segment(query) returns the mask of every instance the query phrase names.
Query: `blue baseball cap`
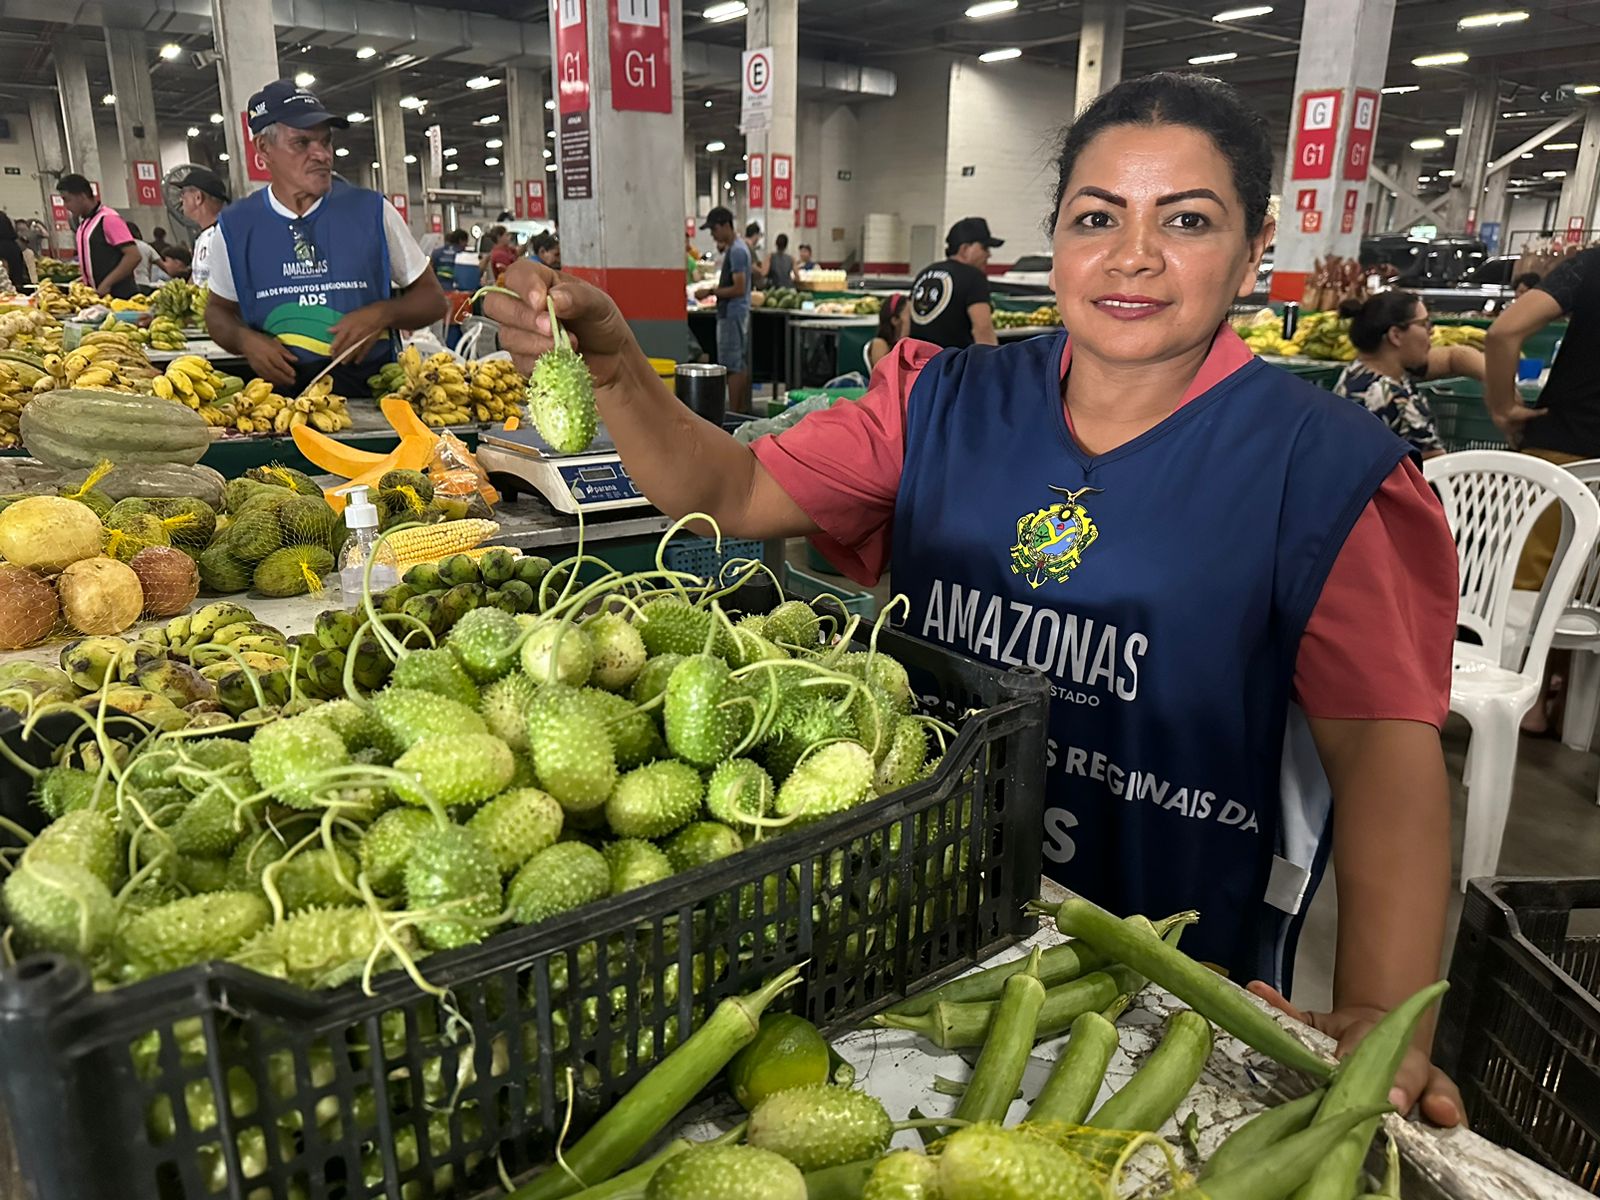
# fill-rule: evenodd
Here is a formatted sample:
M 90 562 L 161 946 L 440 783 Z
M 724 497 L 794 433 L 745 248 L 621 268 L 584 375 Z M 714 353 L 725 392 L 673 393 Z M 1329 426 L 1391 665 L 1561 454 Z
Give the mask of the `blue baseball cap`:
M 269 84 L 251 97 L 247 111 L 250 131 L 257 134 L 271 124 L 284 124 L 297 129 L 307 129 L 326 123 L 338 128 L 348 128 L 349 121 L 328 112 L 318 97 L 307 89 L 296 86 L 292 80 L 280 79 Z

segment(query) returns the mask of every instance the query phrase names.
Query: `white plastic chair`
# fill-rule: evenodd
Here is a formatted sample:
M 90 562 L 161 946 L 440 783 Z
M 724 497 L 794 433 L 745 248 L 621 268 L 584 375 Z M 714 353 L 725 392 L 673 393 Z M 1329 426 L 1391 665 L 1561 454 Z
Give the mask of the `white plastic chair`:
M 1482 644 L 1454 643 L 1450 709 L 1466 718 L 1472 730 L 1465 775 L 1468 802 L 1461 879 L 1463 892 L 1470 879 L 1495 873 L 1514 782 L 1520 722 L 1541 694 L 1547 657 L 1559 624 L 1589 563 L 1600 531 L 1600 504 L 1586 485 L 1567 470 L 1534 457 L 1503 451 L 1473 450 L 1427 459 L 1423 474 L 1439 493 L 1457 547 L 1459 568 L 1458 624 L 1480 638 Z M 1508 619 L 1517 565 L 1535 521 L 1552 502 L 1562 505 L 1561 532 L 1553 566 L 1534 602 L 1524 639 Z

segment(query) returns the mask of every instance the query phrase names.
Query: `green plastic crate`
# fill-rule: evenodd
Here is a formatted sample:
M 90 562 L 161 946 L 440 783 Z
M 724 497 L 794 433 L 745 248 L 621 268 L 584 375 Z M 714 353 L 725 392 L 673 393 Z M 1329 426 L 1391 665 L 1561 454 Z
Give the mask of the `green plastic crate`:
M 820 579 L 799 570 L 790 565 L 786 565 L 784 582 L 785 592 L 795 598 L 811 601 L 825 595 L 836 598 L 848 613 L 870 620 L 876 617 L 876 600 L 872 594 Z
M 1481 395 L 1464 394 L 1459 391 L 1425 388 L 1439 438 L 1446 449 L 1452 452 L 1473 449 L 1509 449 L 1508 440 L 1491 419 Z

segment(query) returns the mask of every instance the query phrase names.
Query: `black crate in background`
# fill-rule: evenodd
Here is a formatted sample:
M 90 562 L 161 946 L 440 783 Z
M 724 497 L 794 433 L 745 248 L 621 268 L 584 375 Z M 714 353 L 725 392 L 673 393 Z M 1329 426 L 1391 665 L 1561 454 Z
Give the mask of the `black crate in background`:
M 1435 1047 L 1435 1061 L 1459 1084 L 1474 1131 L 1519 1153 L 1600 1196 L 1600 879 L 1549 880 L 1508 878 L 1473 880 L 1467 892 Z
M 923 703 L 962 728 L 933 778 L 799 832 L 758 844 L 727 860 L 422 963 L 427 979 L 450 990 L 450 1009 L 395 972 L 379 978 L 370 998 L 356 984 L 313 994 L 231 965 L 201 965 L 96 996 L 81 968 L 59 958 L 30 958 L 0 977 L 0 1111 L 36 1200 L 351 1200 L 470 1196 L 493 1189 L 499 1165 L 516 1177 L 548 1159 L 566 1113 L 568 1068 L 577 1082 L 569 1143 L 724 997 L 751 992 L 782 968 L 809 959 L 802 983 L 777 1005 L 838 1029 L 933 977 L 946 977 L 1025 933 L 1024 903 L 1036 895 L 1040 871 L 1047 682 L 1037 674 L 1004 672 L 884 629 L 878 644 L 906 665 Z M 0 814 L 37 829 L 44 822 L 16 769 L 0 765 Z

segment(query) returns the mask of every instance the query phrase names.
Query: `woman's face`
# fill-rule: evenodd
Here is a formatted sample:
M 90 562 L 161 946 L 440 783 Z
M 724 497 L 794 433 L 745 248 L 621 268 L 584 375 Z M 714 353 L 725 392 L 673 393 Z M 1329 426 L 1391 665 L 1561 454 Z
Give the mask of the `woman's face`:
M 1131 364 L 1162 362 L 1210 341 L 1235 298 L 1253 292 L 1259 260 L 1274 231 L 1270 223 L 1253 237 L 1247 237 L 1245 215 L 1228 161 L 1205 133 L 1182 126 L 1113 126 L 1092 139 L 1079 156 L 1065 190 L 1053 242 L 1053 284 L 1064 323 L 1078 347 L 1112 363 Z
M 911 317 L 911 306 L 908 300 L 902 302 L 893 319 L 894 328 L 898 338 L 904 338 L 909 336 Z
M 1431 345 L 1431 322 L 1426 306 L 1419 301 L 1410 319 L 1403 325 L 1392 327 L 1388 334 L 1399 350 L 1401 361 L 1407 370 L 1418 371 L 1426 367 Z

